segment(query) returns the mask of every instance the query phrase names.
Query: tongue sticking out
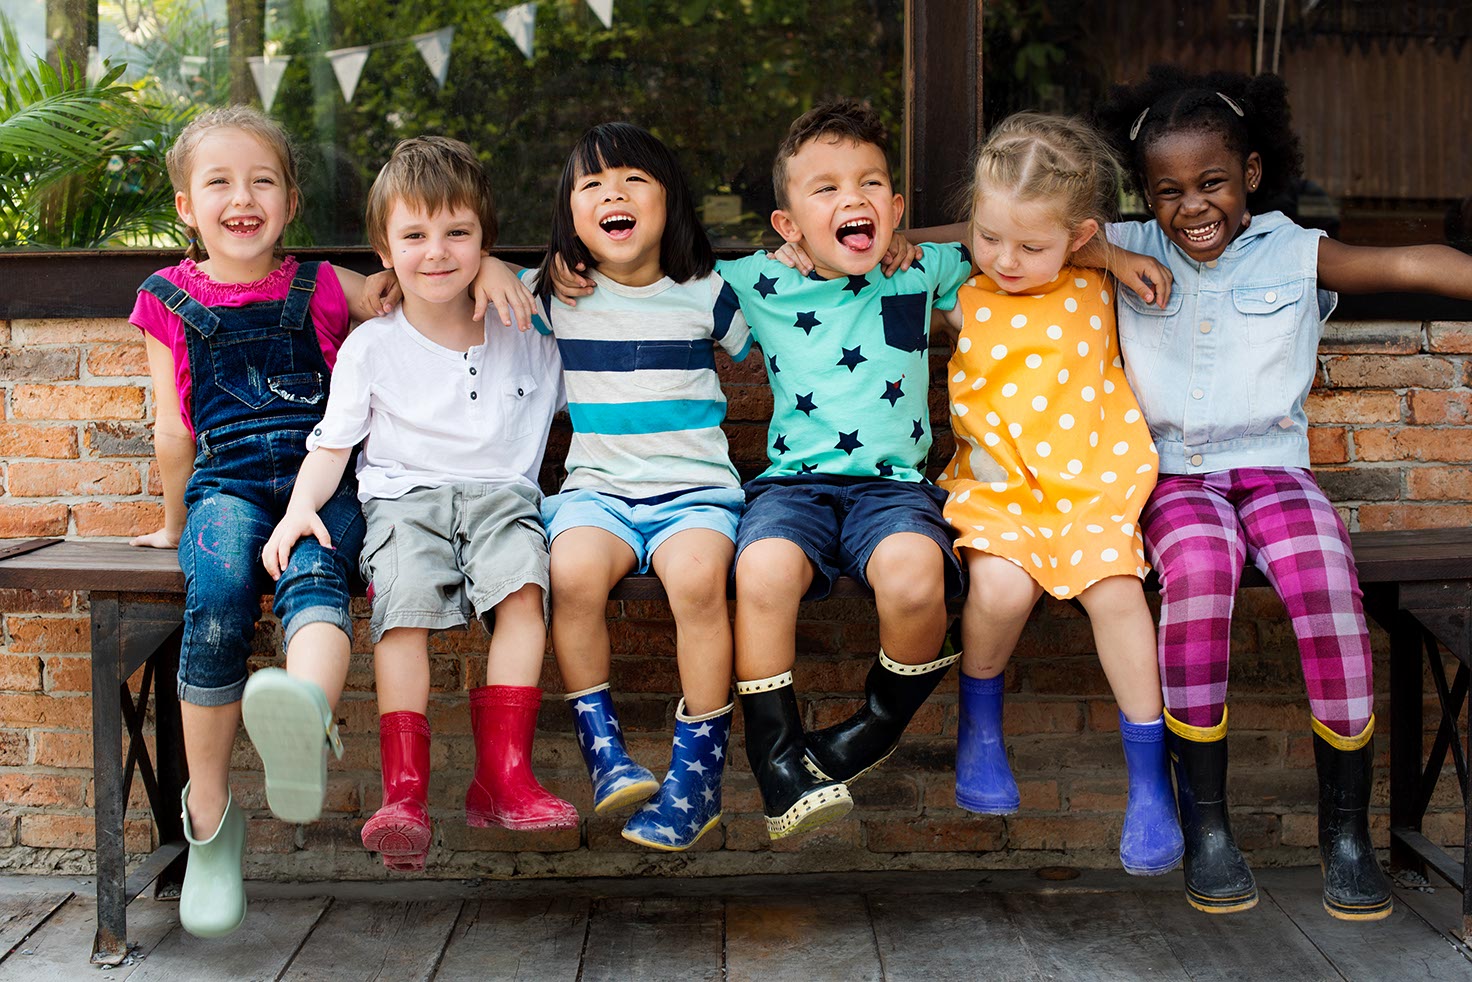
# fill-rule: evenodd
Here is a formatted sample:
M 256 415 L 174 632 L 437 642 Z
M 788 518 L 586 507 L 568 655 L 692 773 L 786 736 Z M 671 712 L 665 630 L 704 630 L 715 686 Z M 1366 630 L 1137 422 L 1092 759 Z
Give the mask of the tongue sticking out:
M 852 251 L 859 252 L 867 251 L 872 245 L 874 240 L 874 226 L 870 223 L 842 226 L 838 231 L 838 241 L 846 248 Z

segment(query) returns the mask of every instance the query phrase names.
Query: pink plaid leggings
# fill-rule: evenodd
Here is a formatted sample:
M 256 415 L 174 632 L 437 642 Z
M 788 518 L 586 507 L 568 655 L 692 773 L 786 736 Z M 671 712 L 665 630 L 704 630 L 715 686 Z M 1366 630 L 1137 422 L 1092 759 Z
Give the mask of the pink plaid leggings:
M 1147 554 L 1162 581 L 1162 601 L 1159 631 L 1159 656 L 1165 708 L 1178 720 L 1205 729 L 1221 723 L 1227 688 L 1231 616 L 1241 571 L 1247 558 L 1262 571 L 1285 604 L 1296 634 L 1313 716 L 1344 737 L 1362 732 L 1373 710 L 1373 687 L 1370 646 L 1356 571 L 1345 526 L 1309 472 L 1298 468 L 1243 468 L 1201 475 L 1161 476 L 1140 520 Z

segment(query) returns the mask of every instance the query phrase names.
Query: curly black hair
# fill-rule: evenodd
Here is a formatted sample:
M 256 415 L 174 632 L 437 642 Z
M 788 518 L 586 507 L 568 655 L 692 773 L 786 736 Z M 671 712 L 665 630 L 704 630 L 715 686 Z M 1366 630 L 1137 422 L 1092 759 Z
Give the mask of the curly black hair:
M 1174 65 L 1153 65 L 1144 78 L 1132 84 L 1112 86 L 1106 100 L 1095 108 L 1095 124 L 1108 136 L 1126 163 L 1132 188 L 1144 192 L 1145 156 L 1150 146 L 1167 134 L 1187 130 L 1203 130 L 1219 134 L 1230 151 L 1245 161 L 1251 152 L 1258 152 L 1263 164 L 1260 186 L 1248 195 L 1248 207 L 1256 213 L 1288 191 L 1302 171 L 1303 158 L 1298 137 L 1292 127 L 1286 82 L 1274 73 L 1251 76 L 1234 72 L 1192 73 Z M 1240 116 L 1222 96 L 1227 96 L 1243 110 Z M 1132 140 L 1131 131 L 1143 111 L 1144 118 Z

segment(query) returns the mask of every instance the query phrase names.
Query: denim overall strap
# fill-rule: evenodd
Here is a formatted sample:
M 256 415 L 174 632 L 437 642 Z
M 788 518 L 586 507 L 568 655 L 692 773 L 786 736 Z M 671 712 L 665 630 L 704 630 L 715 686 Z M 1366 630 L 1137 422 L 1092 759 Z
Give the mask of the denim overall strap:
M 280 325 L 290 330 L 298 330 L 307 323 L 310 301 L 317 284 L 317 276 L 321 263 L 314 261 L 300 264 L 294 277 L 282 310 Z
M 208 308 L 195 299 L 182 287 L 178 286 L 156 272 L 149 276 L 138 290 L 155 297 L 169 310 L 205 336 L 211 335 L 218 325 L 218 317 Z

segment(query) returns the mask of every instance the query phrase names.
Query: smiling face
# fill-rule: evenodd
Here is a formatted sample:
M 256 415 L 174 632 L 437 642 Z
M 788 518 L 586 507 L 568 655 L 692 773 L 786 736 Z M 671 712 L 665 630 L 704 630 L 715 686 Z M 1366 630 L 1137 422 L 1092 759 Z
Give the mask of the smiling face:
M 194 149 L 187 190 L 176 193 L 175 205 L 180 218 L 197 232 L 209 258 L 200 267 L 218 282 L 252 282 L 268 274 L 276 265 L 274 250 L 296 210 L 296 195 L 290 190 L 278 153 L 253 134 L 238 128 L 218 127 L 203 135 Z
M 573 183 L 570 201 L 574 232 L 596 261 L 598 270 L 618 282 L 628 286 L 644 286 L 654 283 L 664 275 L 660 261 L 660 249 L 666 222 L 666 195 L 664 187 L 645 170 L 628 167 L 609 167 L 595 173 L 579 174 Z
M 1092 219 L 1087 220 L 1073 233 L 1062 224 L 1055 205 L 1045 201 L 1013 201 L 1004 193 L 983 194 L 976 204 L 971 225 L 973 259 L 979 269 L 1007 293 L 1023 293 L 1035 290 L 1054 281 L 1070 256 L 1097 232 L 1098 224 Z
M 419 203 L 396 197 L 388 214 L 384 229 L 388 252 L 379 254 L 384 267 L 393 269 L 404 294 L 405 314 L 413 321 L 417 312 L 448 304 L 457 308 L 453 313 L 468 313 L 473 304 L 467 290 L 478 274 L 483 251 L 481 225 L 476 211 L 463 205 L 444 207 L 431 214 Z
M 1255 151 L 1244 160 L 1227 147 L 1221 135 L 1210 130 L 1183 130 L 1165 134 L 1149 145 L 1144 154 L 1146 198 L 1156 219 L 1169 238 L 1197 263 L 1215 260 L 1242 231 L 1249 192 L 1255 190 L 1261 178 L 1261 159 Z
M 875 268 L 888 248 L 903 211 L 903 198 L 892 189 L 888 164 L 882 150 L 874 144 L 821 136 L 802 145 L 787 161 L 787 207 L 773 212 L 772 225 L 785 241 L 802 245 L 823 278 L 866 274 Z

